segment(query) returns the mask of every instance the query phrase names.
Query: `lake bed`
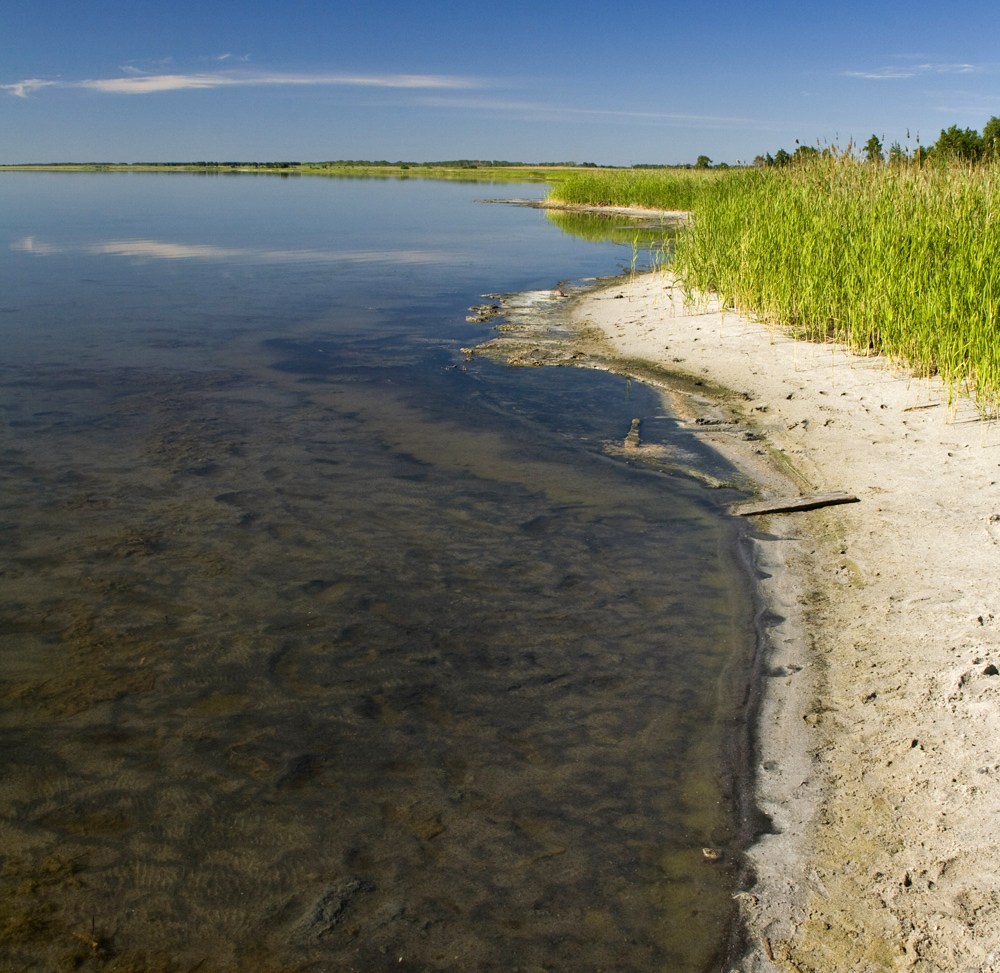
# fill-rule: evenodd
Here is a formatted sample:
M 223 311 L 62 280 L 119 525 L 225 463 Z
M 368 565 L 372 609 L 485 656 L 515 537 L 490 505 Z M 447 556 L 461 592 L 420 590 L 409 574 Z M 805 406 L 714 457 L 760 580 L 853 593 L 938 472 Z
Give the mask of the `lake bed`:
M 4 416 L 1 707 L 6 763 L 0 789 L 4 960 L 20 969 L 97 968 L 128 961 L 133 969 L 714 969 L 726 950 L 741 831 L 729 765 L 738 678 L 754 649 L 752 598 L 726 505 L 736 493 L 630 462 L 613 451 L 639 416 L 645 441 L 666 443 L 721 480 L 727 467 L 666 413 L 660 393 L 617 376 L 574 369 L 513 369 L 461 355 L 461 346 L 489 337 L 489 326 L 464 320 L 485 291 L 519 291 L 621 271 L 635 255 L 625 246 L 562 234 L 536 210 L 478 204 L 486 186 L 249 177 L 10 173 L 0 183 L 0 321 L 6 352 L 0 372 Z

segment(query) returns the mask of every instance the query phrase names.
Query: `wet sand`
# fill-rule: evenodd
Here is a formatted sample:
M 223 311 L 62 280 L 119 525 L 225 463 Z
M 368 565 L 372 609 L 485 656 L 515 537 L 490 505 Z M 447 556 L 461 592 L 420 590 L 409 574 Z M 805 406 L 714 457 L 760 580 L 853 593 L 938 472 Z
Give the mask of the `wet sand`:
M 758 517 L 754 555 L 762 577 L 768 639 L 757 730 L 756 799 L 773 827 L 749 849 L 747 885 L 737 896 L 745 922 L 747 951 L 733 969 L 746 973 L 769 971 L 1000 971 L 1000 848 L 991 835 L 1000 807 L 1000 614 L 996 576 L 1000 555 L 1000 425 L 982 421 L 969 401 L 952 402 L 939 382 L 913 378 L 881 358 L 856 356 L 837 346 L 805 343 L 704 300 L 686 302 L 671 277 L 657 272 L 598 289 L 573 302 L 574 322 L 604 366 L 662 381 L 676 411 L 760 484 L 761 497 L 845 490 L 861 502 L 804 512 Z

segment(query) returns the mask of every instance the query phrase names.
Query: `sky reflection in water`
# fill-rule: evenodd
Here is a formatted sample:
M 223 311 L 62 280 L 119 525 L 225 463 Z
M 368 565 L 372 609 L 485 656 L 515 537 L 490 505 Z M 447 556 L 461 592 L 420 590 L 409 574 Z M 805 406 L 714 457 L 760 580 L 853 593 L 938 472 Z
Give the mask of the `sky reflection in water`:
M 149 969 L 528 969 L 705 970 L 719 957 L 731 909 L 732 858 L 706 866 L 702 846 L 727 847 L 737 834 L 723 761 L 731 673 L 749 644 L 749 606 L 721 496 L 684 477 L 630 465 L 612 453 L 638 415 L 646 436 L 725 476 L 718 462 L 670 419 L 656 393 L 613 376 L 566 369 L 516 371 L 462 358 L 459 346 L 489 334 L 464 316 L 484 291 L 528 288 L 615 270 L 629 252 L 557 234 L 536 211 L 475 204 L 481 187 L 267 182 L 172 180 L 144 182 L 68 177 L 0 184 L 0 195 L 17 192 L 0 227 L 1 328 L 9 353 L 0 373 L 0 409 L 5 416 L 0 717 L 5 738 L 0 803 L 2 955 L 18 968 Z

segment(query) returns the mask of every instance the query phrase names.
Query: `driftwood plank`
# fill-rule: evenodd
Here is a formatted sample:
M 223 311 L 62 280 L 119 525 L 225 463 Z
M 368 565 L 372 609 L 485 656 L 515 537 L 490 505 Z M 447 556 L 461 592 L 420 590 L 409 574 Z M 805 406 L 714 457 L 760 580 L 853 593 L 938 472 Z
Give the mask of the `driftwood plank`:
M 748 516 L 779 513 L 805 511 L 827 506 L 859 502 L 859 497 L 846 493 L 834 492 L 828 493 L 807 495 L 746 504 L 736 507 L 733 512 L 740 516 Z

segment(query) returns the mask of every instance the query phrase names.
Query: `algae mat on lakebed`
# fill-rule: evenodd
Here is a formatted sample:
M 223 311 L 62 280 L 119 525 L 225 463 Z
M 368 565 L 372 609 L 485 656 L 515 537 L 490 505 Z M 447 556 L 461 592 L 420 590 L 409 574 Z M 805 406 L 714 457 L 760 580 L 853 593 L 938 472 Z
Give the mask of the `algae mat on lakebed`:
M 719 785 L 721 729 L 713 725 L 718 677 L 741 633 L 722 559 L 705 566 L 702 545 L 677 544 L 678 533 L 712 534 L 710 523 L 678 522 L 677 500 L 660 499 L 655 480 L 596 457 L 597 471 L 573 473 L 555 459 L 513 455 L 497 436 L 457 429 L 428 441 L 420 417 L 402 400 L 347 387 L 251 391 L 231 375 L 134 388 L 118 375 L 100 421 L 80 427 L 80 401 L 99 392 L 79 373 L 48 392 L 60 408 L 25 421 L 10 450 L 5 504 L 21 511 L 5 545 L 4 783 L 4 947 L 13 957 L 46 941 L 46 960 L 96 957 L 87 937 L 111 950 L 250 969 L 257 958 L 292 964 L 333 958 L 371 968 L 391 952 L 425 967 L 530 968 L 573 955 L 624 969 L 649 969 L 698 930 L 711 941 L 727 908 L 725 864 L 706 864 L 702 846 L 724 846 L 733 838 L 729 812 L 709 799 Z M 696 641 L 686 634 L 691 599 L 711 607 Z

